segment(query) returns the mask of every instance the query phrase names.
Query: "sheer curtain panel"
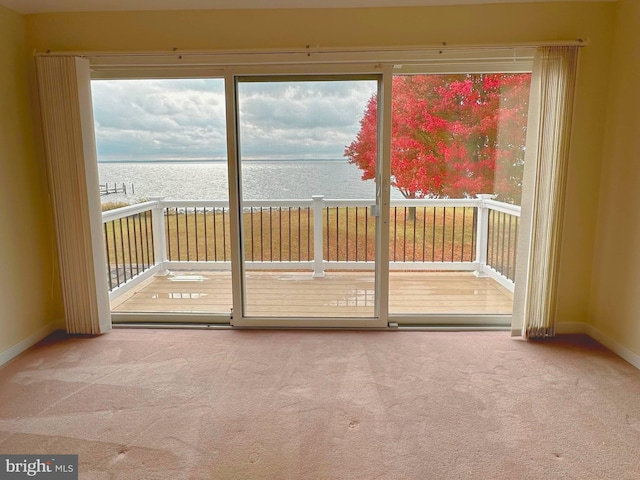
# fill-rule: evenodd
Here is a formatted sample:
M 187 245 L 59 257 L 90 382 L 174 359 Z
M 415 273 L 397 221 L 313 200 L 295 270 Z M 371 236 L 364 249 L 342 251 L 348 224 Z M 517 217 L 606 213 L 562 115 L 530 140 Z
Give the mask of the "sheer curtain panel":
M 49 188 L 53 207 L 63 297 L 67 331 L 73 334 L 99 334 L 109 330 L 111 325 L 103 242 L 101 234 L 102 228 L 90 85 L 89 61 L 74 57 L 38 56 L 35 58 Z

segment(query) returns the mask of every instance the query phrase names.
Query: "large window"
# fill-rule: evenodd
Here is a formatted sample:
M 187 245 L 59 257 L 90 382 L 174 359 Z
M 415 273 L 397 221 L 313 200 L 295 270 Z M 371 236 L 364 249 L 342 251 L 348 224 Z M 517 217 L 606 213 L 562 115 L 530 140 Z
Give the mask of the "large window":
M 490 62 L 479 68 L 460 64 L 450 70 L 417 65 L 355 64 L 228 68 L 225 78 L 187 78 L 180 80 L 96 80 L 92 83 L 100 176 L 104 203 L 119 208 L 123 202 L 138 205 L 103 215 L 113 313 L 200 314 L 199 320 L 209 324 L 211 313 L 245 325 L 349 325 L 349 319 L 366 319 L 365 326 L 382 326 L 389 322 L 429 324 L 486 322 L 508 326 L 513 305 L 531 75 L 531 58 L 505 68 Z

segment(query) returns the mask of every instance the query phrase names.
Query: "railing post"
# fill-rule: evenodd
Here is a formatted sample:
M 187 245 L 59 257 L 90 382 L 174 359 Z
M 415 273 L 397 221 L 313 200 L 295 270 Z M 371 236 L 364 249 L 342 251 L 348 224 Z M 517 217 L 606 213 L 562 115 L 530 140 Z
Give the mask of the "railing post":
M 323 228 L 322 215 L 324 204 L 324 195 L 313 195 L 312 198 L 313 201 L 312 208 L 314 223 L 313 235 L 314 243 L 314 253 L 313 274 L 313 278 L 320 278 L 325 277 L 323 257 Z
M 159 264 L 161 271 L 165 272 L 165 263 L 167 262 L 165 224 L 164 206 L 163 201 L 165 197 L 151 197 L 150 200 L 156 202 L 156 204 L 152 210 L 153 233 L 154 255 L 155 264 Z
M 480 200 L 477 209 L 478 213 L 477 217 L 476 246 L 476 262 L 479 266 L 473 274 L 478 277 L 485 277 L 489 275 L 484 270 L 487 264 L 488 233 L 489 229 L 489 210 L 485 205 L 485 200 L 493 199 L 494 195 L 490 194 L 477 194 L 476 197 Z

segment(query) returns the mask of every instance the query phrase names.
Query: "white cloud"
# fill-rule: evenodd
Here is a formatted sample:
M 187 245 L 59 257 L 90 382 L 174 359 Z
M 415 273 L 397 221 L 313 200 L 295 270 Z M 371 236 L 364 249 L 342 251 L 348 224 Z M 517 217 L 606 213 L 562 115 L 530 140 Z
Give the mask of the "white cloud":
M 100 160 L 132 160 L 225 158 L 226 154 L 224 84 L 222 79 L 190 79 L 186 80 L 101 80 L 92 83 L 98 154 Z M 241 82 L 239 86 L 239 100 L 241 151 L 244 158 L 341 158 L 346 145 L 355 138 L 367 102 L 376 89 L 375 81 L 317 81 L 311 82 Z

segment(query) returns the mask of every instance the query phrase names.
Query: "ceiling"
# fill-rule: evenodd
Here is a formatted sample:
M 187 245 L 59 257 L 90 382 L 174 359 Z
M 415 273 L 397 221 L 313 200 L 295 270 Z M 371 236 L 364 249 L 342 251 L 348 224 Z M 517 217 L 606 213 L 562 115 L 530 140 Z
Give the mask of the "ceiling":
M 557 1 L 603 1 L 601 0 L 0 0 L 0 4 L 21 14 L 47 13 L 58 12 L 110 11 L 176 10 L 238 9 L 283 8 L 343 8 L 366 7 L 405 6 L 455 5 L 460 4 L 517 3 L 525 3 Z

